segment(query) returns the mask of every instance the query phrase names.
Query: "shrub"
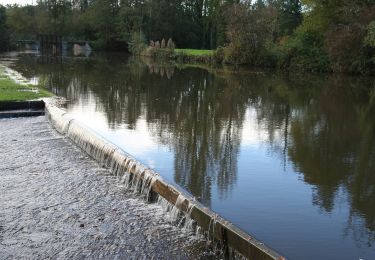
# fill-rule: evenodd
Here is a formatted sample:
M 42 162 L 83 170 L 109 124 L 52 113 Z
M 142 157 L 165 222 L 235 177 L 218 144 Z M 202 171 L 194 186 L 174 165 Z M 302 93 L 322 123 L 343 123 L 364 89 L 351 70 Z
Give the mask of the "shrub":
M 284 59 L 287 59 L 287 66 L 289 66 L 293 69 L 294 68 L 307 71 L 316 72 L 324 72 L 330 70 L 330 63 L 328 55 L 324 49 L 323 44 L 323 35 L 315 31 L 309 30 L 304 30 L 300 29 L 302 30 L 297 30 L 293 37 L 290 41 L 286 46 Z
M 374 21 L 370 23 L 367 28 L 367 33 L 365 38 L 364 39 L 364 44 L 368 47 L 375 49 L 375 21 Z
M 164 49 L 166 47 L 166 43 L 164 37 L 161 42 L 161 46 L 160 47 Z
M 160 43 L 161 42 L 157 41 L 155 43 L 155 48 L 160 48 Z
M 374 21 L 370 23 L 367 30 L 367 34 L 364 40 L 365 45 L 368 47 L 368 51 L 369 55 L 366 56 L 370 57 L 368 59 L 368 63 L 370 63 L 371 68 L 369 68 L 373 71 L 371 72 L 374 73 L 375 68 L 375 21 Z
M 167 48 L 174 50 L 175 48 L 175 44 L 171 38 L 169 38 L 167 44 Z
M 160 59 L 169 59 L 173 58 L 173 50 L 166 48 L 161 48 L 159 49 L 155 49 L 154 56 L 155 58 Z
M 142 53 L 146 48 L 147 47 L 145 38 L 142 32 L 133 32 L 132 37 L 131 35 L 131 40 L 128 42 L 129 50 L 133 55 L 138 55 Z
M 217 63 L 223 63 L 225 58 L 225 49 L 222 47 L 218 47 L 214 53 L 213 56 L 214 61 Z

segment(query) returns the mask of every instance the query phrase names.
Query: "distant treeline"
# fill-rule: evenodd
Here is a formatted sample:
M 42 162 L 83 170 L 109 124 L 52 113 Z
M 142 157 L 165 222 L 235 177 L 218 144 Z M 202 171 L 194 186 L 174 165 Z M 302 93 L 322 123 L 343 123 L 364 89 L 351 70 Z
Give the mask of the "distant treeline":
M 264 67 L 274 67 L 319 72 L 325 71 L 363 73 L 374 73 L 375 67 L 375 0 L 246 0 L 242 1 L 234 0 L 38 0 L 36 6 L 14 6 L 0 7 L 0 49 L 7 49 L 15 39 L 29 39 L 40 33 L 56 33 L 68 38 L 90 41 L 95 49 L 110 50 L 127 50 L 128 44 L 135 33 L 144 35 L 147 45 L 152 40 L 167 39 L 172 38 L 178 48 L 217 49 L 215 60 L 236 64 L 245 64 Z

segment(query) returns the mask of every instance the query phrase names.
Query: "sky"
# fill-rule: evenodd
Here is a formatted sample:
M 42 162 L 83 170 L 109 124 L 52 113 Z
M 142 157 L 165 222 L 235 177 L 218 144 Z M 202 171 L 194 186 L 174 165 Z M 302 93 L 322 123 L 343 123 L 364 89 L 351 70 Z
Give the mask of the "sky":
M 2 5 L 13 4 L 17 4 L 21 5 L 32 4 L 37 2 L 37 0 L 0 0 L 0 4 Z

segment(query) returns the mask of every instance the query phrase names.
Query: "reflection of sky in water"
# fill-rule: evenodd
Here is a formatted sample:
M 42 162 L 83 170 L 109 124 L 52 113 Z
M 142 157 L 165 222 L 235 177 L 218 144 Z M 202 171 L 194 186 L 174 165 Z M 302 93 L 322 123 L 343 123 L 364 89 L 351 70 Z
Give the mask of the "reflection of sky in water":
M 371 146 L 367 155 L 363 144 L 371 143 L 373 121 L 364 117 L 371 114 L 371 106 L 353 99 L 353 90 L 346 86 L 346 80 L 330 83 L 320 79 L 314 84 L 313 80 L 299 82 L 279 78 L 275 75 L 267 76 L 256 75 L 220 77 L 202 70 L 169 70 L 169 77 L 162 77 L 152 68 L 153 75 L 148 74 L 149 70 L 139 71 L 135 66 L 110 64 L 104 62 L 102 68 L 98 62 L 87 70 L 86 65 L 75 64 L 74 70 L 68 71 L 69 66 L 48 64 L 48 68 L 41 66 L 46 72 L 32 76 L 42 78 L 54 91 L 71 99 L 68 109 L 74 116 L 147 165 L 155 169 L 169 181 L 178 183 L 199 196 L 218 213 L 292 259 L 375 259 L 373 224 L 375 209 L 371 191 L 375 185 L 371 173 Z M 53 80 L 49 81 L 49 70 L 58 67 L 50 73 Z M 369 156 L 362 159 L 361 153 Z
M 352 241 L 342 230 L 347 227 L 347 233 L 351 233 L 347 221 L 349 210 L 346 192 L 341 189 L 337 194 L 335 201 L 336 207 L 330 212 L 324 212 L 315 207 L 311 207 L 312 195 L 314 187 L 305 183 L 301 174 L 294 171 L 293 166 L 289 161 L 285 163 L 281 157 L 275 157 L 268 147 L 268 133 L 262 122 L 258 122 L 256 110 L 248 106 L 243 124 L 240 151 L 238 159 L 238 173 L 237 180 L 231 190 L 223 196 L 214 181 L 211 187 L 211 207 L 221 215 L 235 223 L 269 245 L 277 245 L 277 249 L 281 252 L 292 252 L 296 250 L 296 244 L 290 242 L 286 237 L 293 233 L 293 240 L 298 242 L 299 247 L 311 247 L 311 238 L 315 239 L 313 248 L 324 248 L 324 254 L 327 259 L 336 259 L 338 247 L 345 255 L 353 255 Z M 174 154 L 171 149 L 161 144 L 150 134 L 149 125 L 143 117 L 139 118 L 136 123 L 134 129 L 128 129 L 127 124 L 119 124 L 113 129 L 108 128 L 107 116 L 96 107 L 93 96 L 89 94 L 84 102 L 80 101 L 69 105 L 68 110 L 77 118 L 148 166 L 155 169 L 171 182 L 175 182 L 174 177 Z M 367 247 L 359 247 L 354 255 L 361 257 L 368 255 Z M 307 259 L 320 259 L 321 251 L 309 251 Z M 282 134 L 275 132 L 276 139 L 283 139 Z M 363 225 L 362 221 L 358 221 L 357 225 Z
M 150 132 L 149 125 L 143 117 L 139 118 L 136 123 L 134 129 L 128 129 L 127 124 L 118 124 L 114 129 L 108 128 L 107 118 L 105 113 L 97 109 L 95 102 L 95 97 L 89 94 L 82 103 L 82 99 L 73 104 L 69 104 L 68 109 L 69 113 L 73 114 L 75 118 L 83 122 L 97 132 L 148 166 L 157 170 L 170 181 L 174 182 L 173 176 L 174 168 L 172 163 L 174 155 L 171 149 L 159 143 Z M 241 144 L 241 153 L 249 155 L 249 157 L 240 157 L 244 163 L 253 165 L 254 167 L 246 170 L 257 171 L 258 164 L 264 164 L 264 169 L 267 173 L 267 168 L 269 164 L 269 157 L 265 150 L 265 154 L 258 152 L 266 147 L 267 135 L 267 130 L 259 128 L 256 118 L 256 112 L 252 109 L 247 109 L 246 118 L 243 125 Z
M 91 105 L 89 101 L 86 105 L 79 104 L 69 105 L 68 111 L 77 119 L 83 122 L 95 131 L 139 160 L 147 166 L 167 174 L 164 177 L 173 182 L 173 168 L 170 162 L 173 161 L 173 152 L 166 147 L 164 147 L 156 142 L 154 137 L 151 136 L 148 127 L 147 122 L 141 118 L 137 122 L 134 130 L 128 129 L 126 124 L 116 126 L 116 129 L 109 129 L 105 113 L 96 110 L 96 105 Z

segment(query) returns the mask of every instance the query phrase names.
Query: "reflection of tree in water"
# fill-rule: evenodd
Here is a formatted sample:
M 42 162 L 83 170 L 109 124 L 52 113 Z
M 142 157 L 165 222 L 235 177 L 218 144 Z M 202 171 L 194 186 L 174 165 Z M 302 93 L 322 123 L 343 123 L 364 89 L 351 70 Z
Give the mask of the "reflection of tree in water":
M 222 79 L 217 78 L 205 71 L 197 69 L 190 69 L 188 73 L 168 69 L 168 65 L 163 66 L 141 62 L 135 59 L 130 59 L 126 62 L 112 58 L 109 63 L 104 56 L 97 59 L 84 61 L 66 60 L 64 64 L 52 66 L 42 63 L 38 65 L 32 73 L 40 75 L 46 85 L 55 92 L 72 100 L 75 105 L 79 102 L 90 104 L 90 98 L 95 98 L 96 110 L 105 111 L 109 125 L 114 128 L 126 124 L 128 128 L 134 129 L 139 118 L 145 118 L 149 129 L 160 142 L 168 146 L 175 151 L 175 181 L 189 190 L 208 206 L 211 200 L 211 186 L 216 183 L 221 195 L 225 196 L 236 181 L 237 161 L 241 136 L 241 131 L 246 105 L 246 95 L 243 87 L 232 86 Z M 53 86 L 60 86 L 56 90 Z M 164 72 L 161 74 L 162 67 Z
M 274 77 L 266 75 L 262 77 L 257 76 L 231 77 L 231 85 L 248 85 L 248 95 L 250 106 L 256 110 L 258 125 L 259 129 L 266 129 L 268 136 L 268 147 L 272 152 L 279 154 L 284 164 L 291 163 L 297 172 L 302 173 L 305 182 L 313 185 L 313 204 L 326 212 L 332 212 L 340 195 L 345 194 L 350 207 L 350 213 L 344 235 L 350 234 L 361 245 L 365 239 L 367 243 L 372 243 L 375 239 L 375 121 L 375 90 L 369 95 L 371 81 L 344 77 L 325 77 L 303 76 L 303 78 Z
M 374 138 L 375 132 L 375 121 L 373 116 L 375 112 L 374 92 L 369 96 L 367 86 L 369 82 L 345 78 L 330 78 L 320 81 L 315 85 L 310 83 L 312 79 L 289 82 L 293 89 L 285 86 L 285 82 L 270 82 L 266 89 L 257 93 L 259 102 L 257 108 L 259 121 L 266 126 L 269 136 L 270 148 L 282 156 L 287 156 L 297 171 L 302 173 L 305 181 L 313 186 L 313 203 L 321 209 L 330 213 L 334 208 L 339 192 L 343 190 L 351 207 L 346 232 L 351 234 L 354 240 L 358 241 L 366 239 L 369 244 L 375 239 L 375 146 Z
M 375 94 L 368 95 L 368 81 L 341 78 L 304 76 L 300 79 L 257 74 L 244 76 L 227 74 L 218 77 L 198 69 L 191 69 L 182 71 L 175 69 L 171 78 L 161 76 L 148 66 L 136 60 L 125 62 L 119 58 L 108 61 L 104 58 L 81 62 L 69 61 L 69 66 L 50 65 L 27 66 L 28 71 L 32 68 L 30 75 L 37 74 L 42 75 L 54 92 L 74 100 L 83 100 L 95 97 L 98 110 L 105 111 L 110 127 L 115 127 L 125 124 L 130 128 L 135 128 L 137 120 L 141 117 L 145 118 L 154 136 L 175 151 L 175 180 L 206 203 L 210 203 L 212 184 L 217 184 L 223 197 L 236 181 L 237 161 L 241 139 L 241 130 L 246 110 L 249 106 L 257 111 L 258 126 L 268 132 L 268 148 L 280 156 L 286 165 L 289 161 L 303 177 L 305 182 L 313 186 L 313 203 L 323 211 L 330 212 L 334 209 L 337 197 L 341 190 L 346 195 L 350 208 L 350 215 L 346 232 L 356 240 L 365 239 L 369 244 L 375 239 L 375 119 Z
M 171 63 L 167 61 L 165 62 L 156 62 L 154 59 L 146 57 L 141 57 L 142 61 L 143 62 L 147 65 L 149 74 L 153 74 L 160 75 L 160 77 L 166 77 L 167 79 L 171 79 L 173 75 L 175 70 L 175 66 Z
M 239 151 L 241 128 L 246 107 L 243 90 L 230 87 L 224 80 L 218 79 L 201 70 L 191 70 L 187 73 L 176 72 L 172 80 L 151 85 L 147 101 L 148 106 L 147 119 L 149 126 L 155 136 L 159 136 L 160 141 L 171 146 L 175 153 L 175 181 L 181 185 L 186 187 L 204 203 L 209 204 L 211 197 L 211 186 L 213 182 L 217 184 L 221 195 L 225 196 L 227 192 L 235 182 L 237 169 L 237 156 Z
M 291 158 L 300 171 L 304 173 L 305 181 L 315 185 L 314 203 L 323 209 L 329 212 L 333 209 L 337 192 L 341 186 L 348 192 L 348 199 L 351 204 L 351 217 L 358 216 L 365 217 L 367 228 L 373 232 L 375 231 L 375 165 L 374 118 L 372 118 L 375 108 L 373 98 L 363 101 L 363 96 L 356 96 L 351 87 L 344 88 L 342 82 L 338 81 L 331 84 L 323 90 L 317 102 L 317 106 L 312 107 L 309 116 L 305 116 L 294 123 L 291 127 L 293 144 L 289 151 Z M 369 238 L 374 239 L 374 233 Z M 351 226 L 357 230 L 358 226 Z

